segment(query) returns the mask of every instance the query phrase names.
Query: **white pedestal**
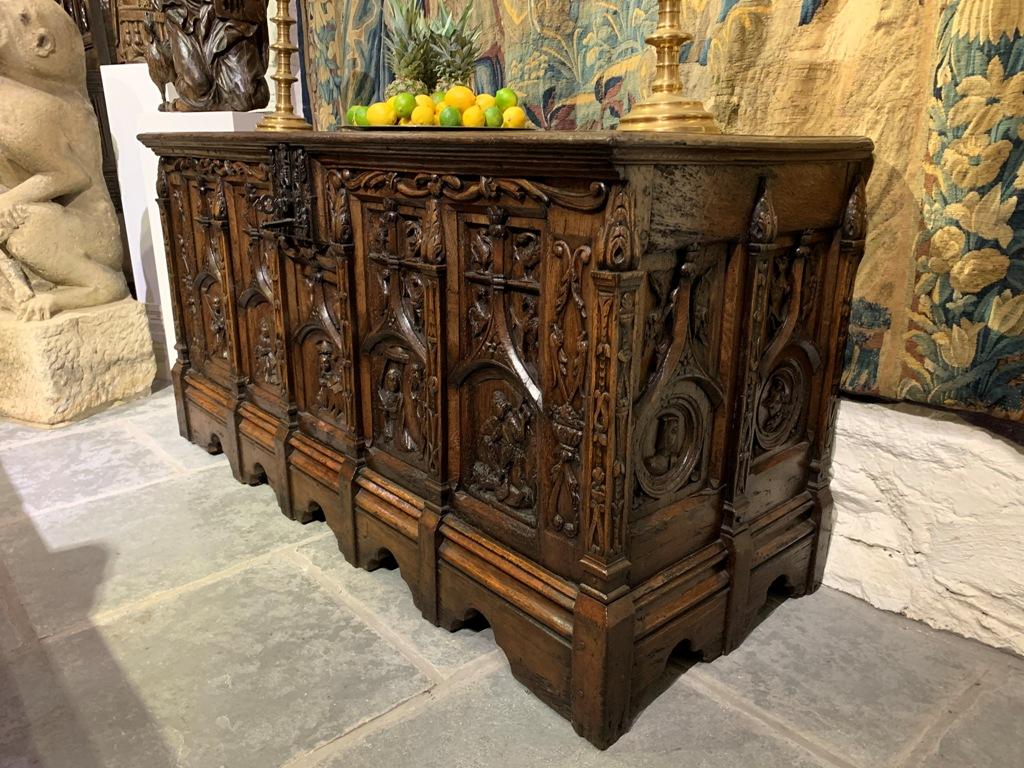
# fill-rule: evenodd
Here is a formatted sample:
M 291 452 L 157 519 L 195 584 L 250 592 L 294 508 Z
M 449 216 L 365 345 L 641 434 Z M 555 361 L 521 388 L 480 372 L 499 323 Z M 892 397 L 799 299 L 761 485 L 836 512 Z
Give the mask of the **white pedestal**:
M 167 381 L 175 359 L 173 315 L 159 208 L 156 203 L 157 157 L 136 139 L 140 133 L 241 132 L 253 130 L 265 112 L 236 113 L 224 112 L 192 113 L 161 113 L 158 108 L 160 103 L 158 91 L 151 81 L 145 64 L 102 66 L 102 74 L 112 137 L 115 148 L 130 254 L 139 300 L 146 305 L 158 363 L 158 377 Z

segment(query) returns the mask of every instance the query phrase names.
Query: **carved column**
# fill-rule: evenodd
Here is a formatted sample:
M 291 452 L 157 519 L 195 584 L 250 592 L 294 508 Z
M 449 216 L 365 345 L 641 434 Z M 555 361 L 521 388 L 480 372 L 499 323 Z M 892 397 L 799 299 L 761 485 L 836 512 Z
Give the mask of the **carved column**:
M 727 471 L 728 489 L 725 497 L 722 535 L 729 552 L 730 587 L 724 640 L 726 653 L 738 646 L 746 630 L 750 575 L 753 555 L 748 513 L 747 485 L 753 458 L 758 398 L 761 386 L 759 371 L 766 341 L 766 335 L 771 263 L 782 246 L 778 245 L 778 221 L 768 181 L 764 178 L 749 228 L 746 267 L 752 274 L 745 282 L 746 292 L 741 312 L 748 318 L 744 324 L 743 340 L 738 353 L 738 393 L 733 432 L 739 434 L 731 453 L 731 466 Z
M 839 403 L 838 393 L 844 365 L 850 325 L 851 299 L 858 270 L 864 254 L 867 225 L 865 179 L 863 175 L 858 175 L 854 182 L 844 213 L 840 234 L 839 255 L 835 285 L 835 293 L 826 305 L 829 323 L 826 349 L 830 351 L 823 379 L 823 393 L 820 399 L 822 411 L 815 420 L 822 426 L 817 432 L 812 448 L 808 487 L 814 499 L 813 519 L 816 530 L 816 539 L 810 566 L 809 592 L 817 590 L 821 584 L 831 539 L 834 519 L 834 506 L 830 485 Z
M 637 381 L 634 350 L 639 347 L 641 324 L 636 321 L 638 293 L 645 276 L 633 270 L 636 259 L 634 209 L 627 188 L 619 187 L 612 196 L 591 275 L 595 310 L 587 322 L 591 343 L 589 367 L 589 409 L 585 439 L 591 444 L 585 468 L 580 543 L 582 579 L 575 606 L 572 666 L 572 720 L 577 732 L 596 743 L 613 743 L 629 726 L 635 607 L 629 592 L 628 520 L 633 481 L 633 415 Z
M 186 319 L 179 293 L 182 278 L 173 245 L 178 240 L 172 240 L 171 225 L 175 220 L 171 203 L 166 161 L 162 161 L 159 169 L 157 189 L 157 201 L 161 214 L 161 222 L 169 280 L 171 288 L 172 312 L 174 320 L 176 360 L 171 371 L 172 384 L 174 389 L 178 423 L 180 435 L 191 441 L 192 437 L 185 397 L 185 378 L 191 366 L 188 344 L 185 335 Z

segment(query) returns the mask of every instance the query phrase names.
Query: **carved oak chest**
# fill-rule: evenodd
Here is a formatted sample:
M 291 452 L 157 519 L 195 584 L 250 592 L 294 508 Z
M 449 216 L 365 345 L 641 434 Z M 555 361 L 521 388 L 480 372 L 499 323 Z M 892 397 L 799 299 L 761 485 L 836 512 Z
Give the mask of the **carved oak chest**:
M 159 184 L 177 329 L 176 399 L 182 435 L 212 451 L 225 451 L 240 482 L 270 482 L 286 515 L 301 522 L 326 518 L 348 562 L 370 569 L 395 560 L 426 620 L 454 630 L 477 615 L 489 622 L 517 677 L 599 748 L 623 734 L 674 650 L 712 658 L 738 646 L 772 589 L 799 596 L 820 586 L 832 521 L 829 469 L 852 289 L 865 238 L 865 195 L 873 145 L 866 139 L 772 139 L 593 133 L 408 132 L 319 135 L 159 135 L 142 137 L 162 158 Z

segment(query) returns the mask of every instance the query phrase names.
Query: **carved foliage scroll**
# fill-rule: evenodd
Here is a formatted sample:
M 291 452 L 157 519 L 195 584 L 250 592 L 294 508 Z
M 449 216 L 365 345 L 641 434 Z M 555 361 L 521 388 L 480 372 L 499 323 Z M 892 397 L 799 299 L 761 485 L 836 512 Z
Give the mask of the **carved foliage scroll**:
M 631 495 L 631 477 L 626 473 L 630 462 L 628 452 L 631 441 L 633 407 L 635 396 L 633 385 L 634 337 L 638 288 L 641 277 L 636 273 L 593 272 L 596 291 L 596 314 L 592 326 L 596 329 L 591 376 L 589 489 L 584 529 L 586 550 L 589 555 L 605 562 L 611 562 L 622 556 L 625 550 L 627 517 L 626 499 Z
M 585 399 L 589 343 L 586 305 L 582 291 L 583 268 L 591 261 L 591 248 L 585 244 L 574 249 L 563 240 L 555 244 L 553 254 L 560 264 L 556 295 L 554 301 L 554 317 L 548 337 L 553 365 L 553 398 L 549 405 L 549 415 L 558 446 L 556 462 L 551 470 L 553 506 L 557 511 L 552 519 L 552 526 L 569 538 L 575 538 L 578 533 L 582 501 L 580 476 L 582 471 L 580 455 L 585 427 Z

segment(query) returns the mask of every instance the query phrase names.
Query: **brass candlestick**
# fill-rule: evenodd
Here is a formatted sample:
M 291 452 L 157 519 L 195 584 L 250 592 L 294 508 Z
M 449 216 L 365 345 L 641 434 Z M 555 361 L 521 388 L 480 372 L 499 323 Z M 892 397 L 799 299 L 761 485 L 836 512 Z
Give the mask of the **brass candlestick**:
M 720 133 L 711 114 L 707 112 L 699 101 L 684 97 L 679 68 L 679 59 L 682 46 L 693 38 L 681 29 L 682 0 L 659 0 L 659 21 L 656 31 L 645 41 L 657 51 L 657 62 L 651 97 L 643 103 L 636 106 L 620 123 L 620 131 L 672 131 L 711 134 Z
M 276 28 L 276 39 L 271 48 L 276 53 L 276 72 L 271 78 L 276 83 L 274 112 L 265 116 L 257 126 L 257 130 L 278 132 L 293 131 L 312 131 L 312 125 L 303 118 L 295 114 L 292 98 L 292 85 L 298 80 L 292 71 L 292 56 L 299 51 L 291 42 L 291 29 L 295 22 L 290 15 L 289 0 L 277 0 L 277 13 L 272 19 Z

